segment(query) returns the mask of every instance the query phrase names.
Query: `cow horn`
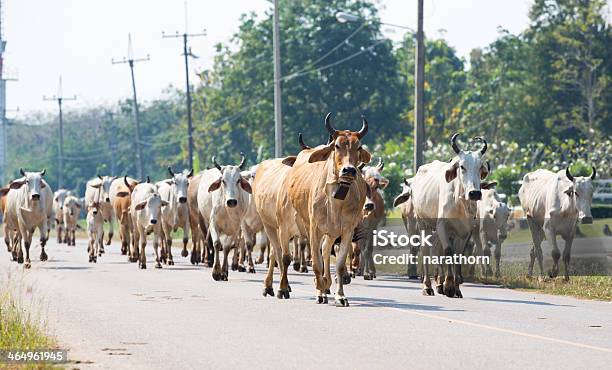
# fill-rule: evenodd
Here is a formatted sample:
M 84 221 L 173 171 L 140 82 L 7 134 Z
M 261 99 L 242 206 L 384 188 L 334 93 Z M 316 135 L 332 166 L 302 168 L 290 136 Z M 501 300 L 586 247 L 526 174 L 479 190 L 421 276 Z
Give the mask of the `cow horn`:
M 595 179 L 596 175 L 596 169 L 593 165 L 592 168 L 592 173 L 590 177 L 592 178 L 590 179 Z
M 194 170 L 192 167 L 187 175 L 187 177 L 192 177 L 194 172 Z
M 20 174 L 25 177 L 26 175 L 23 169 L 24 168 L 20 168 Z
M 409 186 L 408 180 L 405 178 L 403 180 L 404 184 Z
M 300 146 L 302 149 L 303 150 L 311 149 L 311 147 L 310 147 L 304 143 L 302 133 L 299 133 L 298 136 L 298 142 Z
M 364 170 L 363 169 L 366 165 L 366 163 L 362 162 L 357 166 L 360 171 Z
M 238 166 L 240 170 L 243 170 L 243 168 L 246 162 L 246 158 L 243 152 L 240 152 L 241 160 L 240 164 Z
M 146 179 L 146 183 L 150 183 L 150 178 L 147 174 Z
M 480 151 L 481 155 L 484 155 L 487 150 L 488 146 L 487 141 L 481 137 L 475 137 L 474 139 L 481 142 L 483 145 L 483 146 Z
M 97 177 L 101 180 L 103 180 L 103 177 L 98 174 L 97 173 Z
M 569 165 L 566 169 L 566 174 L 567 178 L 571 181 L 574 182 L 574 178 L 571 174 L 570 172 Z
M 367 134 L 368 130 L 368 123 L 364 115 L 361 116 L 362 120 L 362 127 L 360 130 L 357 134 L 357 135 L 360 139 L 364 137 Z
M 42 172 L 41 170 L 41 176 L 44 176 L 46 172 L 46 169 L 43 168 Z
M 334 140 L 332 135 L 329 135 L 327 145 L 331 144 L 333 141 Z
M 173 171 L 172 170 L 171 166 L 168 166 L 168 171 L 171 177 L 174 177 L 175 175 Z
M 129 189 L 130 187 L 130 185 L 127 180 L 127 175 L 125 175 L 124 178 L 124 183 Z
M 456 154 L 458 154 L 462 151 L 461 150 L 458 146 L 456 140 L 460 133 L 456 133 L 452 136 L 451 140 L 451 144 L 453 149 Z
M 214 165 L 218 170 L 222 172 L 222 167 L 216 162 L 216 158 L 214 155 L 212 158 L 212 161 Z
M 331 112 L 330 112 L 326 115 L 325 120 L 325 126 L 328 131 L 330 135 L 330 136 L 335 137 L 337 133 L 337 130 L 332 126 L 331 121 Z
M 384 169 L 384 162 L 382 157 L 379 158 L 379 163 L 377 165 L 378 170 L 381 171 Z
M 485 161 L 485 162 L 487 166 L 487 172 L 489 173 L 491 171 L 491 167 L 489 161 Z

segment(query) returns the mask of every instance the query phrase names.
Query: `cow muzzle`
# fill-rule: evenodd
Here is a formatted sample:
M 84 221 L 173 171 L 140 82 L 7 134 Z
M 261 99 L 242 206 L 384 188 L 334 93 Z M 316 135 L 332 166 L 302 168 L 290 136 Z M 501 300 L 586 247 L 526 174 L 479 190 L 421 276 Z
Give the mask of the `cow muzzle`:
M 468 192 L 468 196 L 470 200 L 476 201 L 481 200 L 482 196 L 482 192 L 479 190 L 473 190 Z
M 351 178 L 351 179 L 355 177 L 357 173 L 357 169 L 353 166 L 347 166 L 342 168 L 340 177 L 346 177 Z
M 179 197 L 178 201 L 183 204 L 187 202 L 187 198 L 185 197 Z
M 237 200 L 235 199 L 229 199 L 226 201 L 226 205 L 231 208 L 233 208 L 237 206 Z
M 150 224 L 154 225 L 157 224 L 157 220 L 155 219 L 151 219 L 150 222 Z
M 31 196 L 32 200 L 39 200 L 40 198 L 40 194 L 32 194 Z
M 106 197 L 105 200 L 106 203 L 110 203 L 110 198 L 108 197 Z

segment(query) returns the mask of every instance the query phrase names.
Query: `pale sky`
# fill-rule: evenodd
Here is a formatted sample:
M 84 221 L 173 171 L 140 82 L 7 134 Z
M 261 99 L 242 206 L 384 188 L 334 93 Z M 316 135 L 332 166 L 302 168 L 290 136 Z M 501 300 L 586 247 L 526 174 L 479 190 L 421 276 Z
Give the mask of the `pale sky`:
M 63 91 L 65 96 L 77 95 L 78 101 L 65 103 L 65 110 L 91 105 L 115 103 L 119 99 L 131 97 L 131 85 L 128 65 L 111 65 L 111 58 L 120 58 L 127 54 L 128 32 L 132 35 L 135 58 L 150 55 L 151 61 L 136 64 L 135 71 L 139 100 L 144 101 L 160 97 L 169 84 L 184 89 L 184 71 L 181 39 L 161 39 L 161 32 L 183 31 L 185 22 L 184 0 L 3 0 L 3 37 L 7 42 L 4 58 L 5 77 L 16 77 L 19 81 L 7 83 L 7 117 L 21 116 L 29 112 L 56 110 L 56 104 L 43 101 L 43 95 L 51 96 L 57 92 L 59 75 L 63 76 Z M 471 48 L 486 46 L 497 38 L 499 25 L 513 33 L 522 32 L 528 25 L 527 12 L 533 0 L 425 0 L 424 23 L 427 37 L 444 36 L 462 57 L 468 58 Z M 201 58 L 191 62 L 192 71 L 211 67 L 215 43 L 227 42 L 238 27 L 240 14 L 253 11 L 262 15 L 272 4 L 266 0 L 228 0 L 222 1 L 188 0 L 188 29 L 194 33 L 206 29 L 207 36 L 191 39 L 192 51 Z M 416 28 L 417 0 L 380 0 L 379 7 L 382 21 Z M 403 31 L 384 33 L 396 40 L 401 38 Z

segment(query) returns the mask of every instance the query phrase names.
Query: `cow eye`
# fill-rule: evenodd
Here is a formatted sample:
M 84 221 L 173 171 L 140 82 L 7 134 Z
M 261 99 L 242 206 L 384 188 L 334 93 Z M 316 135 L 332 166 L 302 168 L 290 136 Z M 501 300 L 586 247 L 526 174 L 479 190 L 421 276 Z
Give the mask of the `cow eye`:
M 460 166 L 461 170 L 465 171 L 466 170 L 465 166 L 462 165 Z
M 335 147 L 338 149 L 340 149 L 340 145 L 339 144 L 335 144 Z

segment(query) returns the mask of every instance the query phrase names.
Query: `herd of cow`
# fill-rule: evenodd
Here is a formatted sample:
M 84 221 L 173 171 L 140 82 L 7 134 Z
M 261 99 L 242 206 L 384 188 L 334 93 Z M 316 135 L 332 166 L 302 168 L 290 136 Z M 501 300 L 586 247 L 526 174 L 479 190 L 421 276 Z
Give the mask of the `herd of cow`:
M 182 228 L 183 258 L 188 256 L 188 242 L 191 236 L 191 263 L 207 262 L 212 269 L 213 280 L 228 280 L 229 251 L 233 248 L 232 269 L 255 273 L 252 251 L 258 234 L 264 247 L 268 245 L 269 263 L 262 294 L 273 296 L 273 272 L 277 266 L 280 272 L 280 284 L 276 294 L 278 298 L 289 298 L 291 292 L 287 271 L 291 262 L 297 271 L 306 272 L 310 264 L 315 273 L 316 303 L 327 303 L 332 283 L 331 255 L 335 253 L 335 306 L 349 306 L 343 287 L 357 274 L 369 280 L 375 277 L 372 234 L 386 215 L 381 194 L 389 182 L 380 174 L 385 165 L 367 166 L 372 157 L 360 142 L 368 131 L 368 123 L 364 117 L 359 132 L 334 129 L 329 113 L 325 118 L 325 127 L 329 135 L 328 143 L 310 148 L 298 135 L 302 150 L 295 156 L 266 160 L 245 171 L 245 156 L 238 165 L 219 165 L 213 156 L 214 167 L 195 174 L 192 169 L 177 173 L 168 167 L 170 178 L 153 184 L 147 179 L 141 182 L 129 177 L 99 176 L 87 183 L 85 197 L 80 199 L 63 189 L 53 192 L 44 178 L 45 172 L 27 172 L 20 170 L 22 176 L 0 190 L 5 242 L 14 260 L 30 268 L 30 248 L 35 228 L 40 230 L 41 261 L 47 260 L 45 246 L 52 224 L 56 222 L 58 242 L 74 245 L 80 208 L 86 209 L 89 262 L 95 263 L 113 237 L 113 224 L 118 224 L 122 253 L 144 270 L 147 265 L 145 249 L 148 236 L 152 234 L 156 268 L 161 268 L 163 263 L 173 266 L 172 233 Z M 448 255 L 468 253 L 471 238 L 476 243 L 474 253 L 491 255 L 491 246 L 495 246 L 496 274 L 499 274 L 500 246 L 505 237 L 509 210 L 494 190 L 495 183 L 486 181 L 491 166 L 483 158 L 488 148 L 486 140 L 477 136 L 474 140 L 481 145 L 477 151 L 460 149 L 455 133 L 450 142 L 456 155 L 448 162 L 436 161 L 421 166 L 414 177 L 404 180 L 402 193 L 395 198 L 394 206 L 400 205 L 407 232 L 411 234 L 424 231 L 435 236 L 434 247 L 423 245 L 419 251 L 424 255 Z M 592 180 L 596 174 L 594 166 L 590 177 L 573 176 L 568 169 L 554 173 L 543 169 L 525 175 L 518 195 L 533 237 L 529 275 L 536 259 L 543 275 L 541 242 L 546 237 L 552 244 L 553 267 L 550 276 L 557 276 L 561 254 L 556 242 L 557 234 L 565 239 L 563 258 L 566 279 L 568 279 L 571 247 L 577 221 L 592 222 L 590 207 L 593 191 Z M 437 266 L 435 277 L 437 292 L 450 297 L 463 297 L 460 289 L 463 279 L 460 265 Z M 428 265 L 423 265 L 423 295 L 434 295 Z M 108 238 L 104 244 L 104 223 L 108 223 Z

